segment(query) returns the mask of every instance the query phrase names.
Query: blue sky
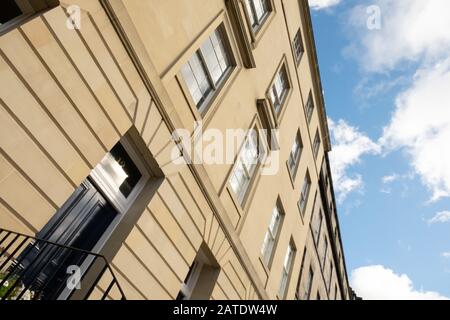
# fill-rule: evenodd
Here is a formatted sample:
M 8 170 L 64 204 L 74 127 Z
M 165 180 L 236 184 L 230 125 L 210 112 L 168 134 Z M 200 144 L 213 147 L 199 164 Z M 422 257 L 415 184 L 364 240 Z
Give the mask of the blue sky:
M 334 146 L 330 155 L 348 271 L 353 285 L 358 294 L 368 299 L 433 299 L 450 297 L 450 33 L 450 0 L 310 0 L 319 61 L 326 104 Z

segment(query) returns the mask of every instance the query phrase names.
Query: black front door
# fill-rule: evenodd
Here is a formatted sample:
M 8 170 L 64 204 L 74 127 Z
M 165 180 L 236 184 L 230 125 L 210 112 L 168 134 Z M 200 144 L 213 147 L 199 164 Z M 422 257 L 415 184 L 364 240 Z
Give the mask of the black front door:
M 54 243 L 87 251 L 91 251 L 99 241 L 118 214 L 105 198 L 88 178 L 81 185 L 58 212 L 38 235 L 38 238 Z M 29 246 L 18 260 L 23 283 L 30 286 L 33 291 L 38 292 L 40 299 L 56 299 L 65 287 L 70 274 L 66 273 L 69 266 L 79 266 L 88 258 L 88 254 L 52 245 L 42 241 Z

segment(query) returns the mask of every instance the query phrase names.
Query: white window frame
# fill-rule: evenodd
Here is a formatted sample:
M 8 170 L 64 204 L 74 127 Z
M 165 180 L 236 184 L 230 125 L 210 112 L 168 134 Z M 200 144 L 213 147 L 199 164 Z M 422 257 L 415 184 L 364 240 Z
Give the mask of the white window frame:
M 277 203 L 273 210 L 270 223 L 264 239 L 263 244 L 261 250 L 262 259 L 266 267 L 270 269 L 274 254 L 276 250 L 276 243 L 278 238 L 281 231 L 283 221 L 284 217 L 284 213 L 279 203 Z M 272 223 L 275 221 L 277 223 Z M 271 226 L 274 225 L 274 227 Z
M 277 72 L 275 78 L 270 88 L 269 93 L 270 100 L 273 107 L 276 115 L 278 116 L 280 115 L 289 92 L 291 88 L 288 72 L 287 68 L 284 62 Z
M 298 203 L 300 211 L 302 214 L 302 216 L 305 216 L 305 213 L 308 200 L 311 188 L 311 178 L 309 172 L 310 171 L 307 171 L 301 190 L 299 203 Z
M 120 214 L 126 213 L 143 189 L 144 187 L 151 177 L 150 172 L 146 165 L 145 165 L 136 151 L 136 148 L 130 139 L 122 139 L 120 142 L 130 158 L 141 173 L 141 177 L 140 179 L 127 198 L 120 192 L 102 167 L 101 163 L 93 169 L 90 175 L 94 182 L 102 191 L 110 202 Z M 103 160 L 109 161 L 106 156 Z
M 190 95 L 192 101 L 196 108 L 202 115 L 206 113 L 214 96 L 215 96 L 232 72 L 236 65 L 231 47 L 229 41 L 224 23 L 221 23 L 207 38 L 183 66 L 180 71 L 181 76 L 186 86 L 187 91 L 186 93 Z M 218 37 L 223 50 L 222 55 L 224 55 L 227 67 L 222 73 L 218 80 L 214 82 L 214 78 L 212 74 L 212 70 L 210 70 L 202 49 L 207 42 L 211 40 L 214 34 Z M 195 100 L 186 76 L 186 72 L 190 72 L 192 76 L 197 83 L 197 86 L 201 89 L 200 85 L 191 67 L 191 61 L 194 57 L 198 58 L 203 72 L 205 77 L 208 82 L 209 88 L 206 93 L 200 92 L 202 94 L 202 98 L 197 102 Z M 217 55 L 217 51 L 214 50 L 217 59 L 220 63 L 219 57 Z
M 282 274 L 281 278 L 280 283 L 279 293 L 278 294 L 281 299 L 285 299 L 287 294 L 288 288 L 288 284 L 290 276 L 292 271 L 296 253 L 296 248 L 293 243 L 292 240 L 288 247 L 285 257 L 283 265 Z
M 293 44 L 293 48 L 296 61 L 297 65 L 299 65 L 305 51 L 302 37 L 301 30 L 300 28 L 299 28 L 294 38 Z
M 252 32 L 256 32 L 260 30 L 262 26 L 265 22 L 271 11 L 271 5 L 270 0 L 244 0 L 245 2 L 245 6 L 249 20 L 249 24 L 252 30 Z M 261 6 L 264 10 L 262 16 L 258 18 L 258 15 L 256 7 L 255 1 L 258 1 Z
M 236 198 L 241 206 L 243 206 L 251 188 L 252 183 L 258 171 L 261 162 L 265 155 L 264 145 L 263 144 L 257 127 L 255 125 L 249 132 L 247 136 L 236 160 L 232 171 L 228 180 L 230 187 Z M 238 190 L 235 190 L 232 181 L 234 177 L 238 182 L 236 173 L 239 167 L 242 169 L 247 179 L 244 184 L 238 184 Z M 254 153 L 257 155 L 251 159 L 255 162 L 249 164 L 250 166 L 247 165 L 245 161 L 245 154 L 249 152 Z M 255 139 L 253 142 L 249 143 L 253 136 Z M 252 148 L 251 150 L 246 147 L 250 145 Z
M 288 161 L 288 165 L 292 179 L 294 180 L 294 178 L 297 172 L 300 162 L 301 157 L 303 150 L 303 144 L 299 130 L 296 135 L 296 137 L 290 153 Z

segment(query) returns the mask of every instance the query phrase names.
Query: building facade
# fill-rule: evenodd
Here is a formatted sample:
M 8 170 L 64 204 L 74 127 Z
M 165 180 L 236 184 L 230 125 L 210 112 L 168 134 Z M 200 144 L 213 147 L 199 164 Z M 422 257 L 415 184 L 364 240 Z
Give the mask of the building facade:
M 328 159 L 331 146 L 307 0 L 3 0 L 1 4 L 0 57 L 0 283 L 8 276 L 35 298 L 178 299 L 351 299 Z M 66 284 L 72 266 L 78 267 L 82 288 L 73 288 Z M 105 259 L 108 273 L 96 263 L 97 258 Z

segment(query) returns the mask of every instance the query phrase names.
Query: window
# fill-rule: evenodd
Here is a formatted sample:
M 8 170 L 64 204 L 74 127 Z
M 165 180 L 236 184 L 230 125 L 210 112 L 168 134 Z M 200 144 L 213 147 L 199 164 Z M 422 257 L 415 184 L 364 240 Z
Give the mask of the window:
M 279 293 L 279 297 L 283 299 L 286 297 L 288 285 L 289 278 L 292 270 L 295 254 L 296 249 L 292 242 L 291 242 L 286 253 L 286 255 L 284 261 L 281 279 Z
M 59 1 L 57 0 L 0 0 L 0 28 L 10 24 L 11 26 L 10 22 L 18 21 L 35 13 L 39 11 L 43 10 L 48 7 L 52 7 L 58 5 Z
M 17 5 L 16 1 L 12 0 L 2 0 L 0 14 L 0 25 L 2 25 L 9 21 L 22 15 L 23 13 L 19 6 Z
M 278 203 L 273 210 L 272 216 L 269 227 L 264 239 L 263 245 L 261 251 L 262 256 L 265 266 L 269 268 L 273 257 L 275 244 L 279 234 L 281 230 L 281 226 L 283 217 L 282 209 Z
M 277 126 L 276 119 L 272 109 L 270 105 L 267 101 L 267 99 L 259 99 L 257 102 L 257 107 L 259 116 L 261 120 L 262 127 L 264 130 L 264 134 L 267 139 L 268 147 L 272 150 L 279 150 L 278 136 L 278 131 Z
M 290 87 L 286 66 L 283 62 L 283 64 L 277 73 L 274 81 L 269 90 L 269 97 L 272 105 L 274 109 L 276 115 L 279 116 L 281 112 L 283 104 L 285 103 Z
M 303 300 L 309 300 L 310 298 L 312 287 L 314 276 L 314 271 L 312 267 L 312 265 L 309 270 L 308 276 L 307 280 L 305 284 L 305 290 L 303 298 Z
M 317 158 L 321 143 L 320 134 L 319 136 L 319 131 L 317 130 L 314 141 L 313 148 L 314 156 Z
M 206 106 L 209 98 L 216 92 L 231 69 L 234 63 L 229 55 L 230 49 L 226 41 L 224 28 L 222 25 L 213 32 L 213 33 L 182 68 L 181 72 L 189 90 L 191 96 L 197 108 L 201 112 L 206 111 Z
M 307 103 L 305 107 L 306 115 L 308 123 L 310 123 L 311 122 L 314 110 L 314 104 L 312 96 L 312 93 L 310 93 L 308 97 Z
M 294 38 L 294 43 L 293 43 L 295 59 L 296 59 L 297 65 L 300 63 L 302 56 L 304 52 L 304 48 L 302 38 L 300 29 L 299 29 Z
M 254 32 L 260 29 L 266 18 L 271 10 L 269 0 L 245 0 L 246 7 L 252 29 Z
M 230 181 L 231 188 L 236 196 L 240 204 L 243 205 L 248 190 L 252 180 L 257 170 L 257 165 L 264 155 L 264 151 L 260 143 L 258 132 L 255 127 L 249 134 L 239 155 L 234 168 L 231 174 Z
M 311 180 L 309 172 L 307 172 L 305 177 L 304 182 L 302 186 L 300 198 L 299 203 L 299 208 L 303 216 L 305 216 L 305 212 L 306 206 L 310 191 L 311 187 Z
M 321 209 L 315 216 L 312 224 L 313 234 L 315 245 L 316 243 L 317 247 L 320 239 L 320 234 L 323 221 L 323 213 Z
M 331 289 L 331 283 L 333 272 L 333 264 L 331 259 L 330 261 L 330 267 L 329 271 L 330 273 L 328 279 L 327 287 L 328 291 Z
M 291 149 L 290 156 L 289 155 L 288 165 L 290 173 L 292 178 L 294 178 L 298 168 L 302 151 L 303 147 L 303 144 L 301 139 L 300 132 L 298 132 L 294 143 Z
M 177 300 L 205 300 L 209 299 L 215 286 L 218 275 L 220 270 L 216 261 L 212 259 L 212 254 L 204 243 L 203 244 L 188 272 L 186 278 L 182 284 L 181 289 L 177 297 Z
M 137 159 L 139 157 L 129 141 L 125 140 L 118 144 L 104 157 L 96 168 L 92 171 L 91 176 L 98 186 L 99 185 L 104 193 L 109 197 L 111 202 L 122 212 L 126 211 L 131 205 L 144 185 L 148 178 L 145 167 L 140 161 L 135 161 L 131 158 Z
M 321 260 L 321 264 L 323 269 L 325 268 L 326 258 L 327 258 L 328 244 L 328 240 L 326 236 L 324 236 L 324 241 L 322 253 Z

